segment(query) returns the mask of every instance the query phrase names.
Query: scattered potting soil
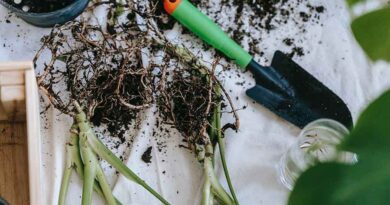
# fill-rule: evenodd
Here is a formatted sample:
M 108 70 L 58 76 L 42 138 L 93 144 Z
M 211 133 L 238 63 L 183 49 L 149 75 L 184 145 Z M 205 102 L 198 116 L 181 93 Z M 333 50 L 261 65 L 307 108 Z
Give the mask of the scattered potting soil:
M 42 13 L 54 11 L 61 9 L 75 2 L 75 0 L 6 0 L 6 2 L 17 8 L 27 12 L 36 13 Z
M 272 38 L 277 46 L 279 44 L 290 57 L 303 57 L 307 52 L 303 46 L 305 39 L 306 30 L 309 26 L 319 24 L 322 14 L 326 11 L 324 6 L 320 5 L 311 5 L 309 0 L 226 0 L 219 1 L 203 0 L 191 0 L 191 2 L 218 24 L 235 40 L 257 57 L 263 57 L 267 50 L 271 50 L 272 53 L 280 48 L 265 46 L 261 42 L 267 38 Z M 185 142 L 188 146 L 181 146 L 193 150 L 195 145 L 204 143 L 201 131 L 204 126 L 204 122 L 210 119 L 210 116 L 204 114 L 207 100 L 208 89 L 204 88 L 208 81 L 202 81 L 196 74 L 184 71 L 185 75 L 178 73 L 174 74 L 173 80 L 167 84 L 167 96 L 159 101 L 160 110 L 165 121 L 170 121 L 179 131 L 185 138 Z M 170 30 L 178 22 L 174 18 L 167 15 L 163 8 L 162 1 L 158 1 L 155 13 L 155 17 L 159 28 L 163 30 Z M 247 81 L 243 80 L 236 84 L 243 87 L 250 86 Z M 282 30 L 293 26 L 293 32 L 279 32 Z M 183 34 L 195 35 L 182 26 L 183 30 Z M 191 44 L 185 36 L 182 40 L 186 43 Z M 196 85 L 198 81 L 203 83 L 203 87 Z M 210 47 L 204 45 L 203 49 L 208 50 Z M 246 109 L 245 105 L 242 109 Z
M 143 161 L 144 162 L 148 164 L 151 163 L 152 155 L 151 157 L 152 148 L 154 147 L 148 147 L 147 149 L 143 154 L 141 158 Z
M 155 15 L 156 23 L 158 24 L 159 28 L 164 30 L 171 29 L 174 25 L 176 21 L 176 20 L 168 15 L 164 9 L 163 2 L 162 0 L 152 0 L 154 6 L 155 4 L 156 6 Z
M 155 78 L 160 78 L 162 74 L 151 76 L 152 71 L 142 67 L 139 49 L 146 47 L 153 48 L 143 40 L 131 42 L 132 49 L 119 49 L 117 45 L 128 44 L 124 42 L 117 43 L 122 39 L 129 41 L 144 39 L 145 34 L 136 30 L 137 26 L 124 24 L 126 28 L 132 27 L 132 32 L 117 31 L 105 33 L 105 38 L 112 38 L 106 41 L 85 40 L 83 37 L 99 36 L 102 28 L 93 26 L 87 26 L 87 34 L 80 30 L 84 27 L 83 23 L 75 22 L 66 31 L 55 32 L 42 40 L 49 49 L 56 54 L 55 58 L 64 62 L 67 68 L 66 70 L 53 70 L 48 73 L 42 85 L 60 104 L 56 108 L 63 111 L 69 108 L 70 103 L 62 102 L 71 99 L 80 100 L 88 113 L 92 123 L 96 126 L 106 125 L 109 132 L 123 139 L 120 143 L 125 143 L 123 135 L 144 105 L 153 103 L 154 89 L 160 86 L 155 84 Z M 308 4 L 306 0 L 289 1 L 285 0 L 267 1 L 244 1 L 234 0 L 222 1 L 222 8 L 215 7 L 212 1 L 199 0 L 193 2 L 218 23 L 223 24 L 228 33 L 240 42 L 244 41 L 248 42 L 250 50 L 261 55 L 263 52 L 256 52 L 256 46 L 262 38 L 251 38 L 251 31 L 270 32 L 284 24 L 291 18 L 304 33 L 304 23 L 315 22 L 319 19 L 319 14 L 324 12 L 324 8 L 320 6 L 315 7 Z M 214 89 L 209 87 L 209 77 L 189 67 L 177 67 L 172 74 L 172 79 L 167 82 L 163 92 L 158 93 L 158 105 L 164 123 L 173 125 L 184 137 L 184 142 L 188 144 L 187 148 L 194 150 L 196 145 L 205 143 L 204 134 L 199 132 L 209 126 L 208 122 L 214 104 L 223 100 L 215 97 Z M 156 14 L 159 28 L 170 29 L 176 21 L 167 15 L 161 8 L 162 4 L 158 0 Z M 281 37 L 280 41 L 291 48 L 290 56 L 303 56 L 305 53 L 303 48 L 296 45 L 297 40 L 291 37 L 285 38 Z M 227 8 L 236 10 L 235 14 L 224 18 L 235 23 L 218 22 L 219 17 Z M 73 39 L 70 43 L 76 47 L 71 50 L 63 51 L 68 42 L 63 42 L 64 36 L 70 35 Z M 70 94 L 61 93 L 56 87 L 57 82 L 65 80 L 66 90 L 61 92 L 69 92 Z M 152 150 L 147 149 L 142 158 L 147 164 Z M 296 11 L 297 4 L 304 6 L 309 11 Z M 243 21 L 243 14 L 250 13 L 248 23 Z M 164 146 L 163 141 L 158 148 L 160 153 Z M 128 15 L 128 20 L 133 23 L 133 15 Z M 130 56 L 126 56 L 131 51 L 136 51 Z M 163 48 L 156 46 L 157 50 L 165 50 Z M 245 82 L 240 82 L 239 85 L 244 86 Z M 163 130 L 156 130 L 156 132 L 166 132 Z M 58 97 L 65 94 L 66 98 Z M 212 98 L 209 99 L 210 89 Z M 171 55 L 168 59 L 175 59 Z M 168 65 L 169 60 L 164 59 Z M 115 34 L 115 40 L 111 35 Z
M 301 38 L 306 31 L 307 24 L 319 24 L 321 15 L 326 11 L 325 7 L 321 5 L 314 5 L 310 4 L 309 0 L 223 0 L 219 2 L 208 0 L 191 0 L 191 2 L 223 28 L 233 39 L 242 45 L 249 47 L 249 52 L 254 55 L 258 55 L 263 58 L 265 48 L 260 45 L 264 37 L 269 39 L 269 35 L 264 35 L 264 33 L 269 33 L 287 24 L 294 23 L 298 33 L 289 38 Z M 163 29 L 171 29 L 177 20 L 168 17 L 160 3 L 156 10 L 156 14 L 159 20 L 159 26 Z M 290 41 L 287 45 L 291 51 L 286 53 L 290 56 L 302 56 L 306 53 L 303 47 L 296 41 Z M 191 33 L 185 27 L 183 33 L 187 34 Z M 275 39 L 283 42 L 285 38 Z

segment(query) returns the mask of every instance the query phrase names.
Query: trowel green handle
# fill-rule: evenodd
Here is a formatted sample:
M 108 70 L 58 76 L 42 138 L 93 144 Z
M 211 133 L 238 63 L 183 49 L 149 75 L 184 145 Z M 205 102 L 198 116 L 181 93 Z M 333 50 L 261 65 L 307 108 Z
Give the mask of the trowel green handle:
M 209 18 L 198 10 L 198 9 L 187 0 L 164 0 L 164 7 L 166 11 L 170 14 L 182 24 L 209 44 L 218 50 L 222 52 L 229 58 L 235 61 L 242 69 L 246 69 L 246 68 L 250 63 L 253 57 L 240 46 L 233 40 L 217 25 Z

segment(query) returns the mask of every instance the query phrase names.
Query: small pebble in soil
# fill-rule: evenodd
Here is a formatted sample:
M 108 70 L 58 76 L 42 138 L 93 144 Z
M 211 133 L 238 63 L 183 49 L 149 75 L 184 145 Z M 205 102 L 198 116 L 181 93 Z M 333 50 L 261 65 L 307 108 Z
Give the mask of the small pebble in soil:
M 284 43 L 288 46 L 292 46 L 294 42 L 294 39 L 290 38 L 286 38 L 283 40 L 283 44 Z
M 22 9 L 23 11 L 28 12 L 30 9 L 30 7 L 28 6 L 23 6 Z

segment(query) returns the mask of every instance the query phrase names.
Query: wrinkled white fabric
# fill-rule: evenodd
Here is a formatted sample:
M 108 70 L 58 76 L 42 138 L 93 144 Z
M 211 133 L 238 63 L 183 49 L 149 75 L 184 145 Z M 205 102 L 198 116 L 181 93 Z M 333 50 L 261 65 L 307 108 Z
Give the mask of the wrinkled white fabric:
M 224 78 L 223 82 L 227 90 L 231 90 L 234 102 L 237 107 L 248 106 L 239 112 L 241 127 L 238 133 L 231 131 L 226 132 L 226 157 L 235 189 L 242 205 L 278 205 L 286 204 L 289 192 L 279 183 L 277 166 L 281 156 L 294 141 L 299 133 L 299 129 L 282 120 L 260 105 L 253 103 L 245 94 L 243 87 L 235 84 L 239 81 L 254 82 L 248 73 L 237 76 L 238 72 L 233 69 L 224 74 L 233 78 Z M 343 1 L 332 1 L 322 1 L 326 8 L 326 12 L 320 20 L 323 25 L 307 25 L 304 41 L 299 43 L 311 53 L 293 59 L 334 91 L 348 104 L 355 120 L 366 105 L 386 89 L 390 88 L 390 65 L 382 61 L 372 65 L 354 39 L 349 28 L 350 18 Z M 154 107 L 142 113 L 142 121 L 138 130 L 133 130 L 130 134 L 134 136 L 134 142 L 131 148 L 121 147 L 114 152 L 127 154 L 127 165 L 174 205 L 200 204 L 201 188 L 203 177 L 202 167 L 190 152 L 177 146 L 181 143 L 181 136 L 174 131 L 164 140 L 167 146 L 166 153 L 157 152 L 158 142 L 150 136 L 156 119 L 153 113 Z M 64 166 L 64 147 L 71 119 L 51 109 L 42 120 L 42 180 L 42 197 L 45 204 L 56 205 L 62 173 Z M 10 17 L 6 9 L 1 6 L 0 11 L 0 61 L 31 60 L 40 45 L 40 38 L 50 30 L 30 26 L 14 16 Z M 160 204 L 155 198 L 135 184 L 129 181 L 122 176 L 116 177 L 115 172 L 104 166 L 115 195 L 123 204 L 147 205 Z M 275 49 L 285 49 L 278 39 L 290 36 L 294 26 L 289 24 L 272 32 L 260 43 L 269 49 L 264 51 L 266 59 L 271 59 Z M 74 173 L 67 199 L 67 204 L 80 204 L 81 196 L 81 182 Z M 152 155 L 152 163 L 148 165 L 141 161 L 141 156 L 148 146 L 153 146 Z M 186 44 L 194 44 L 196 51 L 199 46 L 195 45 L 200 41 L 184 35 Z M 167 33 L 170 39 L 175 39 L 181 28 L 176 26 L 173 31 Z M 93 204 L 99 205 L 105 203 L 96 195 Z M 218 169 L 221 182 L 227 188 L 225 180 Z M 223 118 L 226 122 L 232 119 Z M 313 4 L 320 2 L 313 0 Z M 5 22 L 9 18 L 11 23 Z

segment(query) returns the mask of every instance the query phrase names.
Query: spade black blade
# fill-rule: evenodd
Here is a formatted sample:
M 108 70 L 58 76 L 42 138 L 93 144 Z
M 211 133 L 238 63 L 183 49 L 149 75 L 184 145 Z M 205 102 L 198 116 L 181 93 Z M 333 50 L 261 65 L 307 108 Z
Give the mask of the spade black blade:
M 352 128 L 353 124 L 351 114 L 347 106 L 341 98 L 288 57 L 280 51 L 276 51 L 272 63 L 270 67 L 265 67 L 261 66 L 254 61 L 249 64 L 248 68 L 253 74 L 256 80 L 256 86 L 247 91 L 247 95 L 270 110 L 286 120 L 301 128 L 305 126 L 309 123 L 318 119 L 325 118 L 336 120 L 344 125 L 348 128 Z

